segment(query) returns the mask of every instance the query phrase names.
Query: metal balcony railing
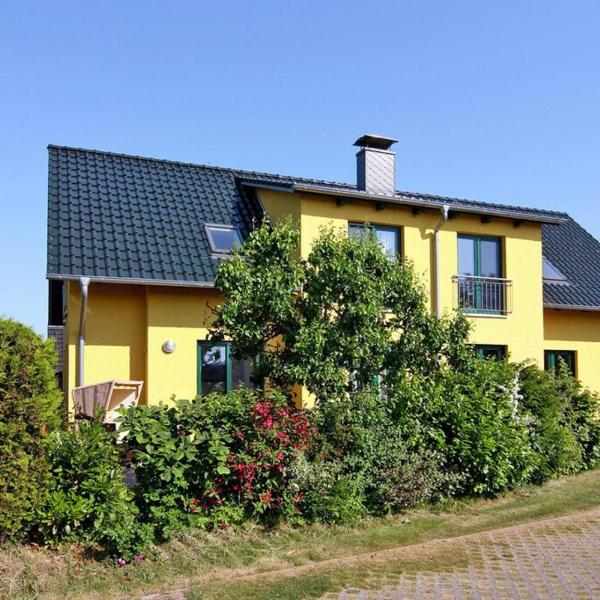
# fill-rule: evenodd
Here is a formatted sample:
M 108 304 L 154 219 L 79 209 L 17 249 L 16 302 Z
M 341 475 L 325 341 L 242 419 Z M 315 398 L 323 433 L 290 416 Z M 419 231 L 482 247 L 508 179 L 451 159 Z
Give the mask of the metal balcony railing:
M 507 279 L 471 276 L 453 276 L 454 298 L 454 308 L 461 310 L 464 314 L 481 315 L 509 315 L 512 311 L 512 281 Z

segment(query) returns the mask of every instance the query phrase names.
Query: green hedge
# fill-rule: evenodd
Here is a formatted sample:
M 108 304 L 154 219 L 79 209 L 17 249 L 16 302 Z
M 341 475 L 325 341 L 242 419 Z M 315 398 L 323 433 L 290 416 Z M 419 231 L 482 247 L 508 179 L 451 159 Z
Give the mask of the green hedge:
M 600 405 L 598 396 L 586 390 L 563 367 L 554 374 L 534 367 L 479 359 L 467 351 L 445 359 L 437 369 L 409 373 L 401 368 L 387 373 L 380 383 L 354 393 L 344 393 L 304 412 L 295 408 L 289 395 L 277 390 L 270 394 L 242 388 L 229 393 L 177 401 L 174 405 L 138 406 L 123 411 L 118 436 L 95 421 L 64 424 L 53 372 L 54 354 L 51 344 L 16 322 L 3 320 L 0 329 L 0 540 L 34 539 L 45 544 L 75 543 L 126 561 L 133 560 L 153 542 L 158 542 L 187 527 L 224 528 L 251 521 L 271 527 L 281 521 L 297 525 L 308 522 L 351 523 L 368 514 L 396 512 L 437 498 L 495 494 L 528 483 L 540 483 L 552 477 L 598 466 L 600 459 Z M 131 462 L 139 483 L 132 491 L 123 484 L 123 462 Z
M 43 500 L 49 476 L 49 469 L 43 442 L 44 437 L 59 426 L 63 416 L 61 394 L 57 388 L 54 370 L 56 355 L 52 342 L 43 339 L 30 328 L 10 319 L 0 319 L 0 540 L 24 538 L 29 530 L 36 508 Z

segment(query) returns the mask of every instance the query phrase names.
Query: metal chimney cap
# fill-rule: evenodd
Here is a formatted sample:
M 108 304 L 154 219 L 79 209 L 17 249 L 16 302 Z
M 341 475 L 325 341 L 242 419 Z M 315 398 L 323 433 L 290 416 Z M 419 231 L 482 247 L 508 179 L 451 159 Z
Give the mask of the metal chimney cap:
M 364 134 L 354 142 L 354 146 L 384 150 L 388 150 L 393 144 L 398 142 L 398 140 L 393 138 L 371 134 Z

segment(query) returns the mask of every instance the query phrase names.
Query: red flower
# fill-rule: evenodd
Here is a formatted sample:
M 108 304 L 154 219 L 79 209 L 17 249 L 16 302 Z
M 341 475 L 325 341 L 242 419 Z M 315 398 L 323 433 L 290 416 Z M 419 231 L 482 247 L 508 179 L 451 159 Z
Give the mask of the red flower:
M 272 407 L 272 404 L 268 402 L 260 403 L 262 402 L 257 402 L 254 406 L 253 408 L 254 412 L 260 416 L 264 417 L 269 414 L 270 411 Z
M 270 505 L 272 501 L 271 491 L 266 491 L 260 495 L 260 500 L 263 504 Z

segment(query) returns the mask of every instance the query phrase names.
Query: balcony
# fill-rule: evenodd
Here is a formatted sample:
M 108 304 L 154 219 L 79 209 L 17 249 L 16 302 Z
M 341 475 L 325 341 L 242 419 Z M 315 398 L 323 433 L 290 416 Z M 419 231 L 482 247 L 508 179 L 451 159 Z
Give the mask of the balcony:
M 507 279 L 475 276 L 453 276 L 453 304 L 455 309 L 461 310 L 465 315 L 489 316 L 506 316 L 512 312 L 512 281 Z

